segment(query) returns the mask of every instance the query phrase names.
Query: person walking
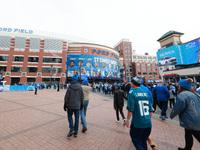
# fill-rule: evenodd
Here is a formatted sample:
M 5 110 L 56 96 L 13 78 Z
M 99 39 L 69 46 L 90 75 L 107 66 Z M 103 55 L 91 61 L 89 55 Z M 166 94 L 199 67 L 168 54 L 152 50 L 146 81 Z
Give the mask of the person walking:
M 86 118 L 87 107 L 89 103 L 89 96 L 90 92 L 92 89 L 89 85 L 88 87 L 88 83 L 85 79 L 82 83 L 83 95 L 84 95 L 83 104 L 83 108 L 81 110 L 81 120 L 83 128 L 82 131 L 83 132 L 87 131 L 87 127 Z
M 170 118 L 172 119 L 177 115 L 179 115 L 180 126 L 184 128 L 185 128 L 185 148 L 180 148 L 179 146 L 178 150 L 191 150 L 193 145 L 193 135 L 200 143 L 200 96 L 192 91 L 191 89 L 192 83 L 190 83 L 192 79 L 188 78 L 189 79 L 184 79 L 179 81 L 179 95 L 177 96 L 177 100 L 170 114 Z
M 170 83 L 167 87 L 169 91 L 170 95 L 169 99 L 170 105 L 171 110 L 172 109 L 175 103 L 175 97 L 176 99 L 175 94 L 175 93 L 171 86 L 171 85 Z
M 58 83 L 57 90 L 59 93 L 60 85 L 60 84 Z
M 120 112 L 120 113 L 125 124 L 125 117 L 123 112 L 124 100 L 125 99 L 127 99 L 127 97 L 125 97 L 125 93 L 120 89 L 120 84 L 117 84 L 115 87 L 116 91 L 115 89 L 114 96 L 114 108 L 116 111 L 116 116 L 117 120 L 115 121 L 119 122 L 119 110 Z
M 132 115 L 132 118 L 130 130 L 130 135 L 132 139 L 132 141 L 134 145 L 137 150 L 147 150 L 147 140 L 151 132 L 152 123 L 151 122 L 152 111 L 153 111 L 151 103 L 150 96 L 145 91 L 140 88 L 141 83 L 141 79 L 137 77 L 133 77 L 131 81 L 131 87 L 135 88 L 129 92 L 127 106 L 128 111 L 127 116 L 126 123 L 125 123 L 128 128 L 129 126 L 129 122 Z
M 37 95 L 37 93 L 38 85 L 36 81 L 35 86 L 35 95 Z
M 170 96 L 170 94 L 166 86 L 165 87 L 161 81 L 153 90 L 153 94 L 157 97 L 157 99 L 160 103 L 161 113 L 160 117 L 163 121 L 164 120 L 168 118 L 166 113 L 168 106 L 168 99 Z
M 146 92 L 149 96 L 152 104 L 154 101 L 151 91 L 146 87 L 143 85 L 143 79 L 141 79 L 141 83 L 140 88 Z M 153 150 L 157 149 L 156 148 L 156 146 L 153 139 L 152 135 L 150 134 L 147 140 L 152 149 Z M 135 89 L 132 87 L 131 87 L 129 92 L 133 90 Z M 154 110 L 153 111 L 154 113 Z
M 78 81 L 78 76 L 76 73 L 72 78 L 73 83 L 69 86 L 67 91 L 66 92 L 64 100 L 64 107 L 63 107 L 66 112 L 67 110 L 68 115 L 68 119 L 69 125 L 70 130 L 67 136 L 68 137 L 72 136 L 74 133 L 74 137 L 77 137 L 79 125 L 79 115 L 81 108 L 82 110 L 83 104 L 83 98 L 84 100 L 83 90 L 81 86 L 77 81 Z M 73 126 L 73 120 L 72 115 L 74 114 L 75 116 L 75 123 Z

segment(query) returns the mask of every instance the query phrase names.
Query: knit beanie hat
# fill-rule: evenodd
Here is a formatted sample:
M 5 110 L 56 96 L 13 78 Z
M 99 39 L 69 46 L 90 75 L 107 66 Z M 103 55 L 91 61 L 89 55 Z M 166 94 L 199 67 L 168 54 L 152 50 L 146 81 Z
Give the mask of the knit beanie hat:
M 186 89 L 190 89 L 192 85 L 193 84 L 189 82 L 185 79 L 181 80 L 177 83 L 180 85 L 180 86 Z
M 133 77 L 131 81 L 133 84 L 135 82 L 141 85 L 142 81 L 141 82 L 141 78 L 139 78 L 136 76 L 137 77 Z
M 121 86 L 122 85 L 118 84 L 115 86 L 120 88 Z
M 72 78 L 72 82 L 73 81 L 77 82 L 78 80 L 78 75 L 76 74 L 74 74 Z
M 88 81 L 87 83 L 87 80 L 85 80 L 81 83 L 84 85 L 87 85 Z

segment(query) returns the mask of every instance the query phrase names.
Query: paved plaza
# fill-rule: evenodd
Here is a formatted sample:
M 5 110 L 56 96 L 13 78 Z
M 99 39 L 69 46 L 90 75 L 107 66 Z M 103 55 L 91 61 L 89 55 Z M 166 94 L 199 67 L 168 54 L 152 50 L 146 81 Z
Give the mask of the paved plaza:
M 67 114 L 63 109 L 65 90 L 58 92 L 53 89 L 45 90 L 38 90 L 38 95 L 34 95 L 34 91 L 1 92 L 0 93 L 0 150 L 77 150 L 75 149 L 84 150 L 133 150 L 135 149 L 131 141 L 129 134 L 129 129 L 122 125 L 122 122 L 116 122 L 115 112 L 113 108 L 113 103 L 112 96 L 106 96 L 96 93 L 91 93 L 87 114 L 88 130 L 86 133 L 81 133 L 82 127 L 80 123 L 78 137 L 76 138 L 73 137 L 67 138 L 69 130 L 67 118 Z M 184 147 L 184 129 L 180 127 L 176 120 L 171 120 L 161 121 L 159 118 L 159 114 L 154 114 L 152 121 L 153 126 L 152 130 L 152 134 L 158 150 L 176 150 L 178 146 Z M 200 145 L 195 138 L 194 143 L 193 150 L 200 150 Z M 124 106 L 125 115 L 127 112 Z

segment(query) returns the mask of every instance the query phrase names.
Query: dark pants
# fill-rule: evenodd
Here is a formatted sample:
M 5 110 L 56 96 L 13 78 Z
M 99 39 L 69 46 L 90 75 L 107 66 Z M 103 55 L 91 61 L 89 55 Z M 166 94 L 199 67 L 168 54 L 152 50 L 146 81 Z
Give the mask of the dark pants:
M 35 94 L 37 94 L 37 88 L 35 88 Z
M 72 109 L 68 109 L 68 118 L 69 126 L 70 130 L 74 130 L 75 131 L 75 135 L 79 134 L 78 133 L 79 123 L 79 116 L 80 110 L 78 109 L 76 110 Z M 73 125 L 73 120 L 72 116 L 74 112 L 75 118 L 75 125 Z
M 131 138 L 134 145 L 137 150 L 147 150 L 147 140 L 151 132 L 151 127 L 149 128 L 135 128 L 133 124 L 131 125 L 130 134 Z
M 192 134 L 198 141 L 199 143 L 200 141 L 200 131 L 191 130 L 187 129 L 185 129 L 185 142 L 186 142 L 185 146 L 185 150 L 191 150 L 193 145 L 193 139 Z
M 156 111 L 156 106 L 159 105 L 157 106 L 161 109 L 160 105 L 160 101 L 157 100 L 157 97 L 153 97 L 153 101 L 154 99 L 153 104 L 154 111 Z
M 168 106 L 168 101 L 160 101 L 161 111 L 161 116 L 167 116 L 166 113 Z
M 119 109 L 117 106 L 116 111 L 116 116 L 118 121 L 119 119 L 119 110 L 120 112 L 120 113 L 123 119 L 125 119 L 125 117 L 123 111 L 123 107 L 119 107 Z
M 174 108 L 173 107 L 175 103 L 175 98 L 170 98 L 169 100 L 170 104 L 170 108 Z

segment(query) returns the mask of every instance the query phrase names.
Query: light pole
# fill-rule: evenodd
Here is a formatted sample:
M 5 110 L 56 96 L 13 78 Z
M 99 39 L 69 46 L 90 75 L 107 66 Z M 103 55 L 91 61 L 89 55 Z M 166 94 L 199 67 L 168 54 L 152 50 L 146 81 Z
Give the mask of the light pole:
M 81 82 L 81 67 L 79 67 L 80 77 L 80 84 Z
M 156 75 L 155 71 L 153 74 L 154 74 L 154 84 L 155 82 L 155 73 Z
M 51 90 L 51 85 L 52 77 L 52 73 L 53 65 L 51 64 L 50 77 L 50 88 Z

